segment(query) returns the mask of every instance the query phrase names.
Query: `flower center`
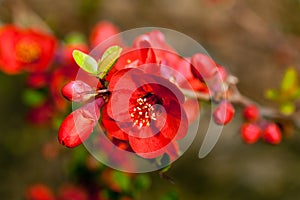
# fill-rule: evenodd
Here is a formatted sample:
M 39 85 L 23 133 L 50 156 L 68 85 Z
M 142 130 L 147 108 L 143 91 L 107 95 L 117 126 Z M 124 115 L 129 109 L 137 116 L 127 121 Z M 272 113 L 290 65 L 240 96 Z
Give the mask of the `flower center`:
M 19 61 L 25 63 L 31 63 L 38 60 L 41 54 L 41 50 L 40 45 L 34 42 L 28 41 L 20 41 L 16 46 L 16 56 Z
M 155 105 L 158 101 L 158 99 L 153 95 L 149 93 L 143 97 L 141 97 L 136 100 L 136 104 L 130 111 L 130 115 L 133 121 L 134 125 L 141 127 L 139 128 L 146 126 L 150 126 L 151 119 L 152 120 L 156 120 L 156 114 L 154 111 L 154 103 Z

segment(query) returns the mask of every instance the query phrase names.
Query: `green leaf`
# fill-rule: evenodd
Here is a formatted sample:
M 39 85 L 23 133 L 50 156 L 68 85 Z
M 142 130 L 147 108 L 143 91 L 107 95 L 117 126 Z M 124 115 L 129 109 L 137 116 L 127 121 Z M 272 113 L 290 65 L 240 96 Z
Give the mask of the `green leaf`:
M 295 106 L 293 102 L 283 102 L 285 103 L 281 103 L 280 106 L 280 112 L 285 115 L 289 115 L 293 113 L 294 113 L 295 109 Z
M 122 51 L 122 48 L 118 46 L 111 46 L 113 47 L 109 47 L 104 53 L 102 57 L 98 62 L 98 71 L 97 73 L 99 78 L 102 79 L 104 78 L 113 66 L 118 59 Z
M 23 101 L 26 105 L 30 106 L 34 106 L 41 105 L 43 101 L 44 103 L 45 97 L 40 91 L 28 89 L 29 90 L 25 90 L 25 92 L 23 94 Z
M 149 188 L 151 184 L 151 180 L 148 175 L 142 174 L 141 174 L 137 176 L 135 180 L 134 188 L 137 190 L 145 190 Z
M 297 89 L 298 83 L 298 76 L 297 72 L 294 68 L 290 67 L 286 70 L 286 71 L 282 80 L 281 85 L 281 91 L 284 92 L 295 91 L 293 90 Z
M 84 44 L 86 43 L 86 39 L 82 33 L 78 32 L 73 32 L 69 34 L 68 34 L 65 40 L 67 44 Z
M 291 98 L 294 100 L 300 98 L 300 89 L 298 86 L 297 91 L 296 89 Z
M 55 130 L 58 130 L 61 124 L 64 119 L 64 118 L 59 117 L 55 117 L 52 122 L 52 124 Z
M 130 178 L 125 173 L 118 171 L 114 171 L 113 176 L 113 178 L 122 190 L 123 191 L 129 191 L 131 185 L 130 180 Z
M 268 89 L 265 93 L 265 97 L 270 100 L 278 100 L 279 94 L 277 93 L 279 92 L 273 89 Z
M 74 59 L 79 67 L 85 71 L 91 74 L 92 75 L 96 75 L 97 73 L 97 67 L 98 69 L 97 61 L 93 58 L 87 54 L 84 53 L 78 50 L 74 50 L 73 53 L 73 55 Z
M 179 199 L 178 194 L 174 191 L 170 191 L 168 192 L 159 199 L 161 200 L 178 200 Z

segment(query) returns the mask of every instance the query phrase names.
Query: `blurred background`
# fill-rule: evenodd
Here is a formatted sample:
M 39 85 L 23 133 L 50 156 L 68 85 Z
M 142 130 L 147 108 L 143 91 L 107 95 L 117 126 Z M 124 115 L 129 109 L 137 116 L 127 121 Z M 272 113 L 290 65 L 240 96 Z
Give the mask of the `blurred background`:
M 299 55 L 300 45 L 300 0 L 266 0 L 262 1 L 246 0 L 242 1 L 236 0 L 154 0 L 150 1 L 142 0 L 68 0 L 61 1 L 41 0 L 23 0 L 23 2 L 45 21 L 57 36 L 61 38 L 74 30 L 88 35 L 95 24 L 101 20 L 108 20 L 116 24 L 122 31 L 134 28 L 151 26 L 168 28 L 184 33 L 202 44 L 215 60 L 226 67 L 233 74 L 239 78 L 238 87 L 242 93 L 260 103 L 269 106 L 276 106 L 265 99 L 264 93 L 267 89 L 278 87 L 283 74 L 287 67 L 292 66 L 300 73 L 300 59 Z M 156 199 L 166 193 L 175 193 L 179 199 L 187 200 L 196 199 L 222 200 L 231 199 L 300 199 L 300 138 L 297 129 L 278 146 L 268 145 L 262 142 L 252 145 L 246 145 L 241 141 L 239 131 L 242 120 L 240 114 L 236 115 L 234 121 L 226 126 L 219 141 L 211 153 L 203 159 L 198 159 L 198 153 L 204 134 L 205 126 L 209 118 L 205 114 L 201 122 L 203 126 L 192 146 L 179 160 L 175 162 L 168 173 L 174 180 L 175 184 L 159 177 L 157 172 L 149 173 L 152 181 L 150 188 L 140 194 L 140 199 Z M 45 158 L 43 151 L 51 151 L 57 140 L 57 131 L 33 127 L 24 121 L 24 114 L 28 110 L 21 100 L 24 87 L 24 76 L 10 76 L 0 73 L 0 113 L 0 138 L 0 193 L 1 199 L 14 200 L 24 199 L 24 189 L 32 183 L 43 182 L 55 189 L 61 182 L 68 181 L 66 173 L 69 169 L 66 164 L 70 158 L 72 150 L 57 146 L 63 154 L 54 159 Z M 11 23 L 15 1 L 9 0 L 0 0 L 0 22 L 5 23 Z

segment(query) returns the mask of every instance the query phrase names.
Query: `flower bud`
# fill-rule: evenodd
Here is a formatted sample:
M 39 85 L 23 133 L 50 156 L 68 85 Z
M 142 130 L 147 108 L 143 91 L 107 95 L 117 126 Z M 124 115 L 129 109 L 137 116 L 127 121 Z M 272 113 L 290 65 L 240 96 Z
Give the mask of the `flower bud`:
M 65 118 L 62 123 L 59 129 L 58 136 L 59 142 L 63 145 L 70 148 L 73 148 L 81 144 L 88 138 L 93 131 L 94 127 L 98 121 L 98 120 L 100 116 L 100 108 L 103 106 L 104 102 L 103 98 L 99 98 L 94 101 L 85 105 L 74 111 Z
M 281 142 L 282 136 L 281 130 L 279 128 L 275 123 L 271 123 L 267 124 L 263 131 L 263 138 L 267 143 L 274 144 L 279 144 Z
M 230 102 L 226 101 L 222 101 L 217 107 L 214 111 L 213 114 L 214 120 L 216 124 L 221 125 L 225 125 L 229 123 L 232 119 L 234 115 L 235 111 L 234 107 L 233 106 Z
M 251 121 L 255 121 L 259 118 L 260 114 L 258 109 L 257 106 L 253 105 L 250 105 L 246 107 L 245 108 L 243 112 L 243 115 L 246 120 Z
M 75 81 L 72 81 L 65 85 L 62 89 L 62 93 L 64 97 L 70 101 L 77 102 L 82 102 L 87 100 L 93 96 L 95 95 L 90 92 L 92 92 L 92 88 L 89 85 L 82 81 L 78 80 Z
M 257 125 L 252 123 L 246 123 L 242 125 L 241 130 L 241 136 L 242 138 L 245 143 L 252 144 L 258 141 L 261 136 L 262 132 L 261 128 Z

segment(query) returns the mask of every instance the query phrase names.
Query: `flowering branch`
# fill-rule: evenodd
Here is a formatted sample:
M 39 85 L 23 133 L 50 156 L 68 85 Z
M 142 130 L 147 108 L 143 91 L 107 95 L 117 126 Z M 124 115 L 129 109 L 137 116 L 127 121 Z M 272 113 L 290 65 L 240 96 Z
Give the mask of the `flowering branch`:
M 300 120 L 299 116 L 300 112 L 296 112 L 290 115 L 286 115 L 282 114 L 279 110 L 272 108 L 263 106 L 248 97 L 247 97 L 240 93 L 237 86 L 238 81 L 236 77 L 229 75 L 227 79 L 228 89 L 230 95 L 227 96 L 227 100 L 231 102 L 231 103 L 238 104 L 244 107 L 246 107 L 250 105 L 257 105 L 259 109 L 262 116 L 267 118 L 274 119 L 279 119 L 291 121 L 296 126 L 300 129 Z M 216 97 L 210 95 L 210 94 L 202 92 L 197 92 L 186 89 L 179 89 L 183 92 L 182 93 L 187 97 L 196 99 L 204 101 L 209 101 L 214 100 L 212 99 Z

